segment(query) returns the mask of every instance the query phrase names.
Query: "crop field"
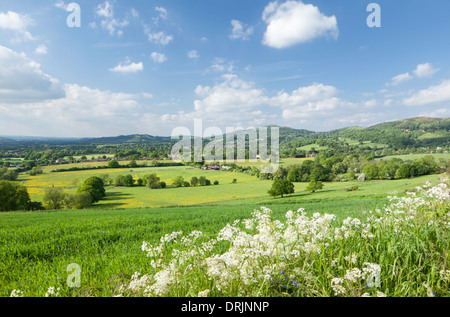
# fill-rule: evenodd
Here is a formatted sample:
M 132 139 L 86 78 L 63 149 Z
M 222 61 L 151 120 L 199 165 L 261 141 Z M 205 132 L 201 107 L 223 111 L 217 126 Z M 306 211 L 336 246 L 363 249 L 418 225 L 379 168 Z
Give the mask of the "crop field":
M 304 208 L 307 215 L 332 213 L 336 218 L 336 226 L 349 217 L 360 218 L 370 211 L 383 208 L 389 195 L 402 195 L 428 182 L 434 185 L 440 182 L 441 175 L 426 176 L 405 180 L 327 183 L 324 189 L 313 194 L 306 191 L 306 183 L 295 183 L 295 193 L 284 198 L 271 198 L 266 194 L 273 182 L 260 180 L 248 174 L 223 171 L 208 171 L 187 167 L 157 167 L 87 170 L 71 172 L 52 173 L 56 166 L 44 167 L 44 173 L 33 177 L 23 174 L 18 178 L 29 190 L 32 200 L 40 201 L 46 188 L 53 186 L 62 188 L 72 194 L 85 178 L 105 174 L 112 178 L 118 175 L 130 174 L 137 178 L 149 173 L 154 173 L 169 185 L 166 189 L 151 190 L 144 187 L 107 187 L 106 198 L 93 206 L 90 210 L 0 213 L 0 296 L 9 296 L 13 290 L 19 290 L 27 296 L 45 296 L 48 289 L 54 287 L 60 296 L 113 296 L 118 294 L 120 287 L 130 282 L 136 272 L 142 273 L 155 271 L 151 261 L 141 249 L 143 241 L 157 244 L 161 237 L 176 232 L 186 233 L 200 231 L 207 238 L 213 237 L 228 224 L 251 217 L 253 211 L 263 207 L 271 208 L 273 220 L 283 221 L 287 211 Z M 213 182 L 218 179 L 219 184 L 205 187 L 171 188 L 171 183 L 179 175 L 189 181 L 192 176 L 205 176 Z M 73 262 L 81 268 L 81 287 L 71 289 L 66 282 L 70 273 L 67 269 Z M 105 163 L 83 163 L 75 166 L 97 166 Z M 296 164 L 302 160 L 292 159 L 283 163 Z M 356 185 L 359 190 L 348 192 L 346 188 Z M 241 294 L 232 292 L 235 297 Z

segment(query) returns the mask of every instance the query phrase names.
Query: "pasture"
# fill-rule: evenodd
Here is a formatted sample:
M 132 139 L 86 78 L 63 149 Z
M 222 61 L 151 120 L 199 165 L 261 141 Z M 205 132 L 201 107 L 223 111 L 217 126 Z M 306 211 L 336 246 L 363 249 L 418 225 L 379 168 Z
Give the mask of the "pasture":
M 112 179 L 118 175 L 130 174 L 137 178 L 149 173 L 154 173 L 168 184 L 168 188 L 153 190 L 143 187 L 107 187 L 106 198 L 87 210 L 0 213 L 0 296 L 9 296 L 13 290 L 19 290 L 26 296 L 44 296 L 49 287 L 57 288 L 60 296 L 89 296 L 108 297 L 117 294 L 119 286 L 130 281 L 135 272 L 154 272 L 149 259 L 141 249 L 143 241 L 157 244 L 162 236 L 180 231 L 187 234 L 193 231 L 202 231 L 206 237 L 213 237 L 225 226 L 236 221 L 250 218 L 253 211 L 264 206 L 272 210 L 273 219 L 283 221 L 287 211 L 305 208 L 307 215 L 331 213 L 336 216 L 336 226 L 348 217 L 360 218 L 370 211 L 383 208 L 389 195 L 403 195 L 428 181 L 436 185 L 443 175 L 424 176 L 412 179 L 383 181 L 325 183 L 324 189 L 315 193 L 305 191 L 307 183 L 295 183 L 295 193 L 284 198 L 272 198 L 267 195 L 272 183 L 247 174 L 224 171 L 208 171 L 187 167 L 155 167 L 85 170 L 70 172 L 51 173 L 57 166 L 44 167 L 44 174 L 32 177 L 22 173 L 18 179 L 28 188 L 32 200 L 42 201 L 44 190 L 53 186 L 63 188 L 66 193 L 73 193 L 87 177 L 108 174 Z M 194 176 L 205 176 L 213 182 L 218 179 L 219 184 L 203 187 L 173 188 L 170 183 L 179 175 L 188 181 Z M 66 268 L 73 262 L 81 267 L 81 288 L 69 288 L 66 282 L 70 273 Z M 297 164 L 302 159 L 289 159 L 283 164 Z M 74 166 L 97 166 L 105 163 L 83 163 Z M 358 190 L 349 192 L 345 189 L 356 185 Z M 60 168 L 70 168 L 69 164 Z

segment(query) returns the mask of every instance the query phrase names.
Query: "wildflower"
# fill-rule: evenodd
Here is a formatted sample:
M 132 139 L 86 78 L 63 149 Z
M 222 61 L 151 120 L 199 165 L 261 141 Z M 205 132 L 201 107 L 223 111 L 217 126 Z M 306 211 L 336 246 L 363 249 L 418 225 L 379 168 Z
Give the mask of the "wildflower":
M 11 293 L 10 297 L 22 297 L 24 296 L 22 292 L 19 290 L 13 290 Z
M 208 289 L 203 291 L 202 291 L 198 293 L 198 297 L 208 297 L 208 295 L 210 292 L 210 290 Z
M 57 288 L 55 292 L 55 288 L 52 286 L 53 287 L 49 287 L 45 295 L 45 297 L 58 297 L 59 295 L 58 290 L 59 292 L 60 288 Z

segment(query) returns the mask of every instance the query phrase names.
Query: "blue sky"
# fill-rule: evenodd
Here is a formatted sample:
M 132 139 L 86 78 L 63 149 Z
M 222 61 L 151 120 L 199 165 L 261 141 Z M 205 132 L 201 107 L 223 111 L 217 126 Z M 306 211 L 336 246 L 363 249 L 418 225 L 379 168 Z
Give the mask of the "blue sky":
M 380 1 L 348 0 L 333 1 L 207 0 L 173 0 L 167 1 L 135 0 L 79 0 L 81 28 L 70 28 L 67 24 L 69 0 L 15 1 L 3 0 L 0 4 L 0 135 L 23 135 L 69 137 L 95 137 L 137 133 L 170 136 L 175 127 L 187 127 L 193 131 L 194 120 L 202 120 L 203 128 L 258 127 L 270 124 L 317 131 L 325 131 L 350 126 L 369 126 L 377 123 L 418 116 L 449 117 L 450 111 L 450 2 L 445 0 L 418 1 L 414 0 Z M 381 9 L 381 27 L 370 28 L 367 24 L 369 3 L 377 3 Z

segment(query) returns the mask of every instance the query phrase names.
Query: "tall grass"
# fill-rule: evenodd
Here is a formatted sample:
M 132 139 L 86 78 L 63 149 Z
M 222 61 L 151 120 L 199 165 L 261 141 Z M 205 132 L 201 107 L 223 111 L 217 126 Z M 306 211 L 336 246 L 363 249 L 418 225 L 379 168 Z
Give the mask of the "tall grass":
M 153 268 L 143 274 L 135 272 L 130 283 L 122 285 L 117 294 L 123 296 L 194 296 L 231 297 L 254 296 L 261 297 L 284 296 L 322 296 L 373 297 L 387 296 L 400 297 L 450 296 L 449 238 L 450 218 L 449 197 L 450 191 L 446 183 L 433 187 L 427 185 L 404 197 L 391 197 L 389 205 L 382 209 L 368 212 L 363 220 L 349 217 L 338 224 L 334 215 L 317 213 L 308 218 L 303 209 L 287 212 L 284 221 L 272 220 L 270 208 L 256 209 L 248 220 L 237 220 L 221 229 L 214 238 L 206 237 L 197 230 L 185 235 L 180 231 L 163 236 L 157 244 L 143 242 L 142 251 L 146 253 Z

